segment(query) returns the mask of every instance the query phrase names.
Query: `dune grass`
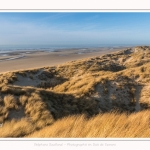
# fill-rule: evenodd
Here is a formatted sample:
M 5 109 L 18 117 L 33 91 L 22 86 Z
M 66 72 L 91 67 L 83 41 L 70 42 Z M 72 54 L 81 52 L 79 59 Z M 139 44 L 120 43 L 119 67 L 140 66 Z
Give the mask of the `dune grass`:
M 96 116 L 89 119 L 87 119 L 84 115 L 67 117 L 57 121 L 52 125 L 46 127 L 27 136 L 25 136 L 29 138 L 36 137 L 42 137 L 46 138 L 50 137 L 69 138 L 91 138 L 95 137 L 104 138 L 140 138 L 149 138 L 150 136 L 150 111 L 145 110 L 147 111 L 143 111 L 136 113 L 130 114 L 122 113 L 122 114 L 115 112 L 100 114 Z
M 39 68 L 28 70 L 24 70 L 0 74 L 0 124 L 3 124 L 0 128 L 0 137 L 149 137 L 150 123 L 150 91 L 150 47 L 136 47 L 133 49 L 129 49 L 97 57 L 81 60 L 68 62 L 59 66 Z

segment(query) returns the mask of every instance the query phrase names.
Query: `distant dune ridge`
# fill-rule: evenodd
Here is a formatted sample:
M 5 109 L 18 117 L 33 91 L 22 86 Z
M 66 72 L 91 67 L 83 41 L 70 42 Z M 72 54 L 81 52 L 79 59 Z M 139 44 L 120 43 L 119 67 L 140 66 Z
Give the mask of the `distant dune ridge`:
M 51 67 L 45 67 L 36 69 L 20 71 L 10 72 L 0 74 L 0 137 L 150 137 L 150 46 L 138 46 L 133 48 L 129 48 L 112 53 L 90 58 L 64 63 L 64 64 Z M 78 126 L 79 123 L 81 127 Z

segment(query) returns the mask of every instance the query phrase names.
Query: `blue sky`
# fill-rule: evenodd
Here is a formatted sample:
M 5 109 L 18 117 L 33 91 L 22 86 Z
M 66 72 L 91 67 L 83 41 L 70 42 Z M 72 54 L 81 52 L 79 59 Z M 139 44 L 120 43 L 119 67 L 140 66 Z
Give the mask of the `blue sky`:
M 121 12 L 117 13 L 93 12 L 89 13 L 85 12 L 82 13 L 78 12 L 64 12 L 56 13 L 52 12 L 44 13 L 46 12 L 34 13 L 20 12 L 14 13 L 6 13 L 0 12 L 0 45 L 83 45 L 89 44 L 95 45 L 93 44 L 102 45 L 119 45 L 123 44 L 128 45 L 132 44 L 135 45 L 150 45 L 150 13 L 143 13 L 145 12 L 137 13 L 125 13 Z

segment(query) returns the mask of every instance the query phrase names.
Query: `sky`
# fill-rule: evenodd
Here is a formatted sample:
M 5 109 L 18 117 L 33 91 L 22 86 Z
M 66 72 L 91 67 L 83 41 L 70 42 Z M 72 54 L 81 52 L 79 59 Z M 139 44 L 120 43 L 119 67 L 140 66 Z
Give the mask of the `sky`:
M 127 13 L 119 12 L 113 13 L 115 12 L 56 12 L 58 13 L 52 12 L 19 12 L 13 13 L 5 12 L 0 12 L 0 45 L 150 45 L 150 13 L 146 13 L 142 12 L 138 13 L 128 12 Z

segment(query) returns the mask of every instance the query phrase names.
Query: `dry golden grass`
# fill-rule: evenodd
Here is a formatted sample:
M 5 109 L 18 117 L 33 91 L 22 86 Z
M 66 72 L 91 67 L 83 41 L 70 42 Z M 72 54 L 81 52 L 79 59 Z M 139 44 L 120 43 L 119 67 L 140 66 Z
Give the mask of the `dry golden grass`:
M 9 109 L 14 109 L 12 108 L 17 109 L 18 108 L 15 97 L 12 95 L 8 95 L 4 97 L 4 103 L 5 107 Z
M 4 123 L 2 127 L 0 129 L 0 137 L 21 137 L 25 135 L 29 134 L 35 130 L 35 126 L 31 123 L 29 123 L 26 119 L 22 118 L 21 120 L 17 120 L 13 119 L 11 121 Z
M 129 138 L 150 137 L 150 111 L 144 111 L 136 113 L 135 113 L 128 115 L 124 113 L 121 113 L 123 114 L 111 112 L 113 113 L 100 114 L 96 116 L 89 119 L 86 119 L 84 115 L 78 116 L 72 116 L 64 118 L 55 122 L 53 125 L 46 127 L 27 136 L 25 136 L 30 138 L 35 137 L 49 137 L 70 138 L 87 138 L 98 137 L 103 138 L 107 137 L 114 138 L 120 138 L 118 137 Z

